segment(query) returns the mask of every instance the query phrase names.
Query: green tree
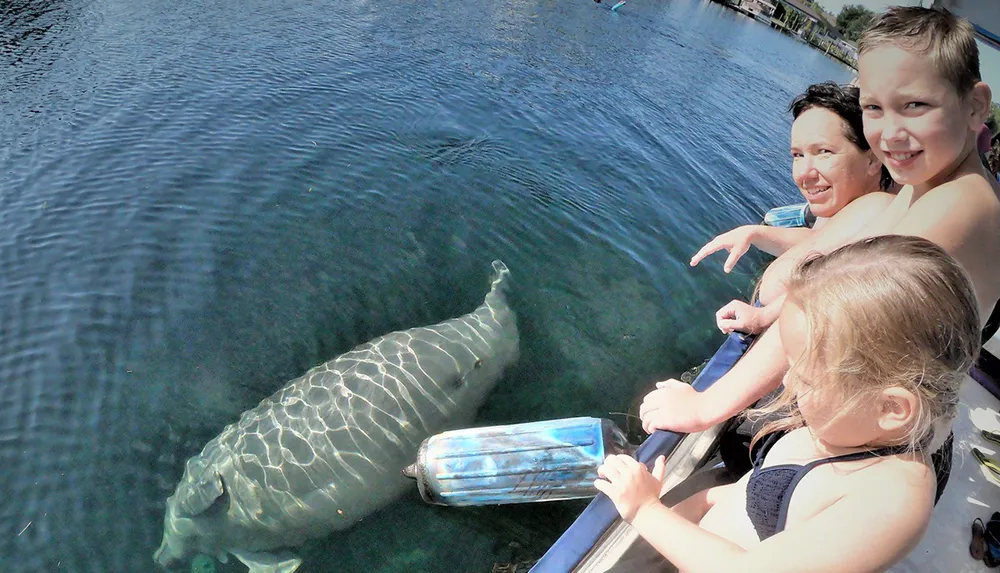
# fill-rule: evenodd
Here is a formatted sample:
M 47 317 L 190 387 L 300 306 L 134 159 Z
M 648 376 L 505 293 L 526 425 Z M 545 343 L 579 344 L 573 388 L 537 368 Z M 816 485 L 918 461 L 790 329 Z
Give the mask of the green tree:
M 837 17 L 837 28 L 843 34 L 845 38 L 853 42 L 856 42 L 865 28 L 870 22 L 875 15 L 872 11 L 860 5 L 848 5 L 843 7 Z
M 991 102 L 991 115 L 997 126 L 1000 130 L 1000 105 L 995 102 Z

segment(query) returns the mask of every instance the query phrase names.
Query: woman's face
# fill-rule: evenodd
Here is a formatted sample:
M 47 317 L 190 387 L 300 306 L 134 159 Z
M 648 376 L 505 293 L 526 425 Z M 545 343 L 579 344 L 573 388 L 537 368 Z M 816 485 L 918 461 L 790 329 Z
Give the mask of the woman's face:
M 870 151 L 862 151 L 845 136 L 849 127 L 839 115 L 825 108 L 813 107 L 801 113 L 793 123 L 791 132 L 792 174 L 795 184 L 808 202 L 813 213 L 819 217 L 831 217 L 856 198 L 878 189 L 881 165 Z

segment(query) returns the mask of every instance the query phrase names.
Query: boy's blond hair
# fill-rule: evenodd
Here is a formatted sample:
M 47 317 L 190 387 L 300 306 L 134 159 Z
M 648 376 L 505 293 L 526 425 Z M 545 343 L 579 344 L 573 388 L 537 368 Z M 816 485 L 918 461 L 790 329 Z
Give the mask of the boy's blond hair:
M 915 7 L 893 6 L 876 16 L 862 34 L 858 43 L 859 57 L 871 50 L 886 45 L 895 46 L 915 54 L 928 56 L 940 74 L 952 84 L 960 95 L 966 95 L 981 78 L 978 46 L 976 42 L 975 29 L 967 20 L 959 18 L 944 10 Z
M 809 328 L 805 354 L 785 379 L 786 388 L 776 400 L 755 414 L 784 413 L 784 418 L 765 425 L 754 441 L 771 432 L 801 427 L 803 422 L 795 404 L 797 384 L 803 364 L 812 363 L 811 372 L 823 372 L 821 380 L 811 380 L 811 385 L 843 401 L 838 411 L 847 412 L 875 399 L 888 387 L 902 387 L 918 397 L 917 419 L 900 445 L 923 451 L 934 441 L 939 443 L 947 434 L 935 436 L 934 429 L 949 424 L 955 414 L 960 384 L 978 354 L 981 339 L 978 306 L 973 286 L 963 269 L 937 245 L 919 237 L 891 235 L 871 238 L 839 248 L 829 254 L 808 259 L 799 266 L 788 284 L 786 302 L 803 310 Z

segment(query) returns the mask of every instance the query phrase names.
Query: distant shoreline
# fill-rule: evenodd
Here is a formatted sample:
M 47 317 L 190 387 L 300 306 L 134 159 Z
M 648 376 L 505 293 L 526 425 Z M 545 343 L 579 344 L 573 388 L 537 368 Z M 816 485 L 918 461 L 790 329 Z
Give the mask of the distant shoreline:
M 795 39 L 823 53 L 827 56 L 857 71 L 857 60 L 849 54 L 845 54 L 842 50 L 831 42 L 821 39 L 814 41 L 804 38 L 797 33 L 793 33 L 781 22 L 770 17 L 761 15 L 736 4 L 731 4 L 732 0 L 712 0 L 712 1 L 747 17 L 778 30 L 782 33 Z

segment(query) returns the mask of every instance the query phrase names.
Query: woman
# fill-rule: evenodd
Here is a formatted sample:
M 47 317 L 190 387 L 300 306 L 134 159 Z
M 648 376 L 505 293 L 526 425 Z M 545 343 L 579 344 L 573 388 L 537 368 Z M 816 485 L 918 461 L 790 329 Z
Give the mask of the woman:
M 740 301 L 732 301 L 717 312 L 717 324 L 724 333 L 736 331 L 752 334 L 759 333 L 776 319 L 780 304 L 779 288 L 771 284 L 772 268 L 793 263 L 796 257 L 782 257 L 790 248 L 812 248 L 814 241 L 824 241 L 823 236 L 839 236 L 856 231 L 867 223 L 871 215 L 889 203 L 896 188 L 892 178 L 872 152 L 863 134 L 862 117 L 858 88 L 827 82 L 813 85 L 793 100 L 790 109 L 794 119 L 791 132 L 792 178 L 818 220 L 812 228 L 778 228 L 759 225 L 746 225 L 715 237 L 694 255 L 690 265 L 696 265 L 709 254 L 724 249 L 730 252 L 723 269 L 728 273 L 751 245 L 779 257 L 764 274 L 758 286 L 759 307 Z M 865 201 L 846 209 L 862 196 Z M 823 229 L 837 220 L 829 232 Z

